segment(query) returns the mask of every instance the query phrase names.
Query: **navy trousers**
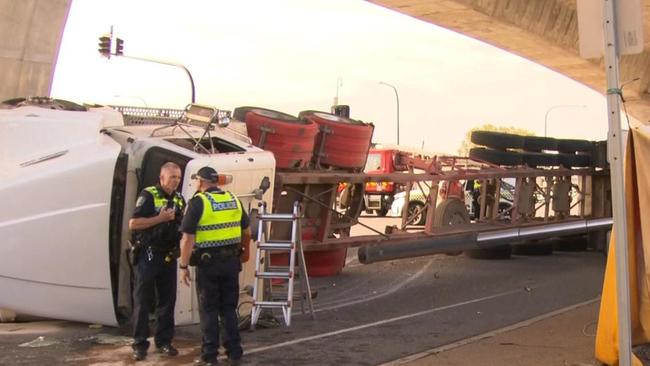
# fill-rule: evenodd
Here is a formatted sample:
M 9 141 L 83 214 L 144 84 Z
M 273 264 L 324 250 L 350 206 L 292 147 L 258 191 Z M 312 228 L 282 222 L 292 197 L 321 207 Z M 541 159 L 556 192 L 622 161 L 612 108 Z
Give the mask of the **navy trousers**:
M 174 311 L 176 299 L 177 281 L 177 264 L 175 259 L 168 263 L 164 261 L 165 254 L 152 250 L 150 256 L 146 249 L 139 253 L 138 263 L 134 266 L 135 272 L 134 300 L 133 319 L 133 334 L 134 342 L 132 346 L 135 349 L 148 349 L 149 343 L 147 339 L 149 335 L 149 314 L 151 310 L 151 306 L 155 306 L 156 321 L 154 338 L 155 346 L 160 347 L 171 344 L 174 334 Z
M 219 259 L 214 259 L 210 263 L 197 265 L 197 290 L 199 305 L 201 329 L 203 334 L 202 345 L 202 359 L 208 361 L 214 361 L 218 354 L 220 333 L 219 318 L 222 320 L 225 328 L 223 345 L 229 358 L 234 359 L 240 359 L 243 353 L 238 326 L 237 309 L 239 297 L 239 273 L 241 269 L 240 257 L 234 256 L 229 258 Z

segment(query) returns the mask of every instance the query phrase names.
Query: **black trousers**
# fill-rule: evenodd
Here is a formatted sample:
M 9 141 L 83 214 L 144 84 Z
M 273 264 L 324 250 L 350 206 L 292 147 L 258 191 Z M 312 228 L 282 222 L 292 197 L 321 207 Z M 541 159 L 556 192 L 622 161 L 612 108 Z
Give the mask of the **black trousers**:
M 213 259 L 210 263 L 197 265 L 197 291 L 199 302 L 200 320 L 203 337 L 202 342 L 202 359 L 208 361 L 215 360 L 218 354 L 220 332 L 219 317 L 223 322 L 225 328 L 223 344 L 230 359 L 240 359 L 243 353 L 238 326 L 238 320 L 236 310 L 239 298 L 239 273 L 241 269 L 240 257 L 234 256 L 226 259 Z
M 171 344 L 174 334 L 174 311 L 176 299 L 177 281 L 177 264 L 175 259 L 168 263 L 164 261 L 165 253 L 151 250 L 151 257 L 146 249 L 140 252 L 135 267 L 134 305 L 133 314 L 133 334 L 134 342 L 132 346 L 135 349 L 148 349 L 149 343 L 147 339 L 149 335 L 149 315 L 151 306 L 155 303 L 156 324 L 154 338 L 155 346 L 160 347 Z

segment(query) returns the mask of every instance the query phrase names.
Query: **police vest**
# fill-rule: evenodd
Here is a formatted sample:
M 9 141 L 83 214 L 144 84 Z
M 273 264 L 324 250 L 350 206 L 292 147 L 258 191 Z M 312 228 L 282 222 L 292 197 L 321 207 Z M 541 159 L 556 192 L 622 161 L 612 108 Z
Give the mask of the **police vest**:
M 195 240 L 196 247 L 201 249 L 208 248 L 222 247 L 237 244 L 241 242 L 241 220 L 243 212 L 240 202 L 232 193 L 226 191 L 222 193 L 204 192 L 196 194 L 201 198 L 203 205 L 203 211 L 198 223 Z
M 157 247 L 163 246 L 161 249 L 165 249 L 178 243 L 179 237 L 178 227 L 182 217 L 177 214 L 176 220 L 172 222 L 167 222 L 158 224 L 143 230 L 139 230 L 135 232 L 135 239 L 142 245 L 149 245 Z M 154 208 L 156 213 L 160 213 L 161 209 L 167 207 L 169 199 L 160 192 L 156 186 L 151 186 L 143 189 L 151 194 L 154 200 Z M 184 201 L 178 193 L 174 191 L 172 201 L 176 210 L 182 213 L 184 208 Z
M 156 186 L 151 186 L 144 189 L 148 192 L 154 197 L 154 204 L 155 210 L 158 214 L 164 206 L 165 208 L 168 203 L 168 199 L 163 196 Z M 173 194 L 173 202 L 175 207 L 178 207 L 181 212 L 183 211 L 184 203 L 183 199 L 179 195 L 176 191 Z

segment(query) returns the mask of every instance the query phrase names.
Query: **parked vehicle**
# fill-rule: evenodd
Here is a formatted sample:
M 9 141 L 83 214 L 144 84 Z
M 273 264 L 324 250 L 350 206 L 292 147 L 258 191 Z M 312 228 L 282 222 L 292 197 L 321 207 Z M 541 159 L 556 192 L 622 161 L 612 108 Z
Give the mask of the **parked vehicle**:
M 379 216 L 386 216 L 390 209 L 394 199 L 395 194 L 403 190 L 403 186 L 390 181 L 381 181 L 379 182 L 367 182 L 365 185 L 364 205 L 366 212 L 370 214 L 375 213 Z M 378 148 L 376 149 L 370 149 L 364 171 L 368 174 L 388 174 L 396 172 L 395 161 L 396 154 L 399 150 Z

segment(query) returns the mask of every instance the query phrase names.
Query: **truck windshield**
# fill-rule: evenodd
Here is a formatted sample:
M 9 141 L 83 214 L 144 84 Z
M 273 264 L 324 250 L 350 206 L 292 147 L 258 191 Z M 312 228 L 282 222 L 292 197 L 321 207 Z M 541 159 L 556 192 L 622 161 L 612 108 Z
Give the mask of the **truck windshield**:
M 367 159 L 366 165 L 365 166 L 364 171 L 373 171 L 382 170 L 381 161 L 381 154 L 379 153 L 369 153 Z

